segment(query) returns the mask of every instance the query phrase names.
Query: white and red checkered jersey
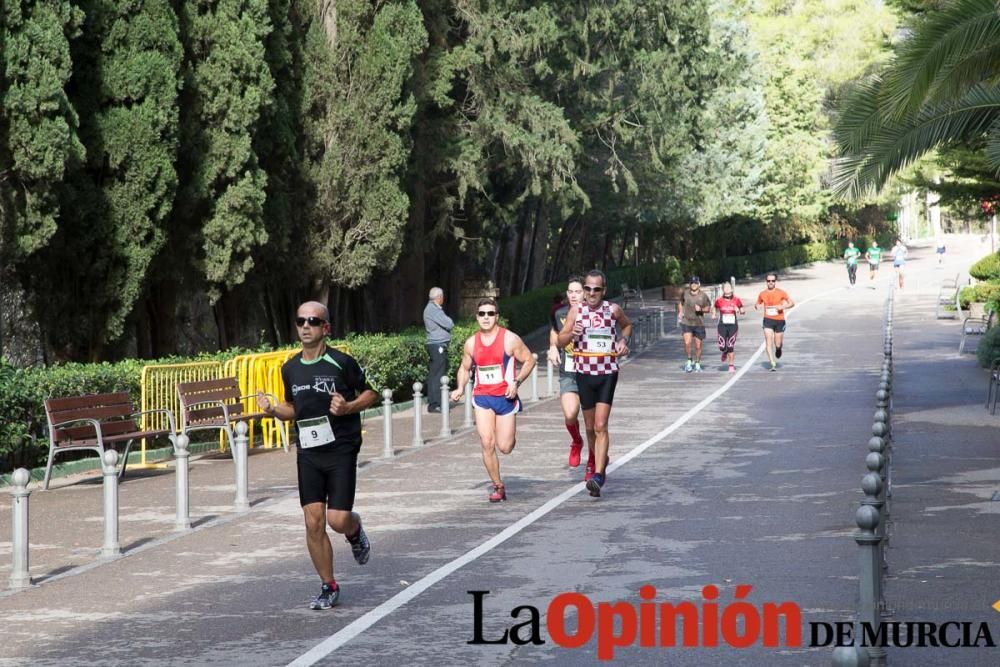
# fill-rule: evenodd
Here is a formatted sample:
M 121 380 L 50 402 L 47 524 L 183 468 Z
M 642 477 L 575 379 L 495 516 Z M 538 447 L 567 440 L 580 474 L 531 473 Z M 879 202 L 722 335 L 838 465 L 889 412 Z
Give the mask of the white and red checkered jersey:
M 582 303 L 577 313 L 577 321 L 582 321 L 584 328 L 583 333 L 574 339 L 574 349 L 573 353 L 576 372 L 591 375 L 605 375 L 617 373 L 619 369 L 615 349 L 618 338 L 617 322 L 611 304 L 607 301 L 603 301 L 596 309 Z

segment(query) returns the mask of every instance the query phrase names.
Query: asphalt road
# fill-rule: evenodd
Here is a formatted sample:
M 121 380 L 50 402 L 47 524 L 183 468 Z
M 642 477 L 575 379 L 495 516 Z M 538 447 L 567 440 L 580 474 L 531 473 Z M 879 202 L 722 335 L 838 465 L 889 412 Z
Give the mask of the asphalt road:
M 743 318 L 737 352 L 738 375 L 730 377 L 709 340 L 704 374 L 684 374 L 679 336 L 672 335 L 634 358 L 622 371 L 611 419 L 612 466 L 602 499 L 590 498 L 581 484 L 583 470 L 566 466 L 567 438 L 556 401 L 545 401 L 519 416 L 518 446 L 502 463 L 509 501 L 491 506 L 476 441 L 470 434 L 361 469 L 357 502 L 374 547 L 368 565 L 356 566 L 345 543 L 335 539 L 336 571 L 343 590 L 340 606 L 323 613 L 306 608 L 319 585 L 305 551 L 293 478 L 277 485 L 246 514 L 14 594 L 0 595 L 0 665 L 467 665 L 586 665 L 607 662 L 632 665 L 829 665 L 832 648 L 810 645 L 810 624 L 851 621 L 858 596 L 858 548 L 852 538 L 882 356 L 882 321 L 890 268 L 871 284 L 863 270 L 853 291 L 840 264 L 821 264 L 785 272 L 778 283 L 800 304 L 792 311 L 779 371 L 770 373 L 760 352 L 760 316 Z M 899 620 L 988 622 L 1000 643 L 1000 615 L 988 607 L 1000 596 L 1000 565 L 993 555 L 998 513 L 991 492 L 1000 488 L 995 421 L 979 405 L 985 377 L 969 355 L 957 357 L 958 322 L 933 320 L 933 305 L 939 281 L 976 260 L 983 249 L 975 239 L 949 239 L 948 265 L 939 269 L 930 247 L 912 250 L 907 289 L 897 296 L 895 496 L 886 598 Z M 1000 665 L 997 648 L 889 648 L 890 665 Z M 793 603 L 802 617 L 791 633 L 783 623 L 775 646 L 767 647 L 753 623 L 769 603 Z M 670 646 L 664 604 L 695 612 L 698 622 L 686 626 L 694 647 Z M 736 293 L 752 303 L 762 284 L 738 285 Z M 479 638 L 493 643 L 476 643 L 476 599 L 482 608 Z M 788 639 L 801 630 L 801 646 Z

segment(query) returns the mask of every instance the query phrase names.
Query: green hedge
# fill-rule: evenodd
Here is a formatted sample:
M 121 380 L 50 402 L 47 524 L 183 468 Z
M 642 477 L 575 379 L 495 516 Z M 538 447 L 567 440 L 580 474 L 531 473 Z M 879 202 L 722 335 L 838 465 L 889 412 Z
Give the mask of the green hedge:
M 984 368 L 989 368 L 994 360 L 1000 357 L 1000 326 L 995 325 L 984 335 L 978 344 L 976 351 L 978 363 Z
M 1000 279 L 1000 253 L 992 253 L 982 258 L 970 267 L 969 271 L 970 275 L 978 280 L 993 280 Z
M 140 360 L 128 360 L 116 363 L 75 364 L 17 369 L 0 360 L 0 457 L 0 475 L 19 467 L 35 467 L 44 464 L 48 451 L 46 422 L 43 401 L 47 398 L 122 391 L 129 392 L 135 405 L 139 406 L 141 370 L 151 362 Z M 345 341 L 378 389 L 393 388 L 395 401 L 411 399 L 413 382 L 425 383 L 429 363 L 423 331 L 415 328 L 396 335 L 362 334 L 349 336 Z M 461 359 L 463 341 L 477 329 L 471 322 L 456 323 L 449 349 L 449 375 L 454 378 Z M 226 360 L 249 351 L 235 349 L 222 353 L 200 356 L 196 359 L 170 358 L 157 363 L 182 363 L 187 361 Z
M 983 282 L 962 288 L 959 298 L 963 309 L 968 309 L 971 302 L 978 302 L 990 304 L 997 310 L 997 303 L 1000 302 L 1000 280 L 993 280 L 988 282 Z

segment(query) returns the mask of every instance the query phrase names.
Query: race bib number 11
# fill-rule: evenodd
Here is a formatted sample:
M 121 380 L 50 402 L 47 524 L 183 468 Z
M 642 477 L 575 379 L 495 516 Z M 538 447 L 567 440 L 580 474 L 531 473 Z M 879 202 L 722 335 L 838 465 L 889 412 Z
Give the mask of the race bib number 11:
M 489 366 L 480 366 L 478 369 L 478 384 L 485 385 L 496 385 L 502 383 L 502 374 L 500 365 L 491 365 Z

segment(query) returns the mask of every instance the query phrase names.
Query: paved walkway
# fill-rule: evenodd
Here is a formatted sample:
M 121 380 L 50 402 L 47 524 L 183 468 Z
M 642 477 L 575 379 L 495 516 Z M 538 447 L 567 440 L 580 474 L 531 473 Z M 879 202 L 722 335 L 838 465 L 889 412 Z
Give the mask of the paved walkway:
M 801 606 L 803 623 L 851 620 L 857 597 L 857 549 L 852 537 L 881 357 L 881 319 L 887 276 L 873 289 L 846 290 L 843 267 L 825 263 L 787 272 L 780 283 L 801 305 L 794 312 L 779 373 L 767 373 L 758 351 L 759 319 L 749 315 L 742 326 L 735 379 L 707 352 L 707 373 L 683 374 L 679 337 L 672 335 L 635 357 L 624 369 L 612 417 L 612 469 L 604 498 L 590 499 L 565 461 L 567 439 L 556 401 L 543 400 L 519 417 L 519 446 L 503 463 L 511 501 L 499 507 L 485 503 L 487 483 L 471 431 L 433 442 L 438 417 L 425 419 L 426 447 L 410 447 L 412 415 L 397 415 L 396 458 L 382 460 L 381 421 L 368 421 L 357 503 L 373 540 L 372 560 L 356 567 L 344 542 L 336 541 L 337 575 L 344 589 L 341 607 L 322 614 L 304 607 L 318 585 L 303 545 L 292 454 L 263 450 L 250 457 L 252 510 L 233 512 L 232 464 L 227 458 L 204 458 L 192 467 L 194 531 L 173 533 L 173 476 L 169 469 L 130 475 L 121 486 L 123 558 L 101 564 L 100 483 L 74 477 L 31 497 L 32 574 L 40 586 L 0 595 L 5 647 L 0 665 L 234 665 L 325 664 L 598 664 L 596 638 L 576 650 L 558 647 L 546 628 L 545 608 L 560 592 L 579 592 L 594 602 L 639 601 L 639 588 L 651 584 L 657 602 L 703 602 L 702 586 L 718 586 L 720 611 L 734 600 L 736 584 L 753 585 L 750 603 L 791 600 Z M 896 310 L 895 489 L 886 597 L 898 620 L 990 622 L 1000 642 L 1000 615 L 988 608 L 1000 595 L 1000 569 L 992 553 L 999 504 L 990 500 L 1000 487 L 995 419 L 980 407 L 986 378 L 969 354 L 957 357 L 958 323 L 932 319 L 939 280 L 981 256 L 983 249 L 973 239 L 949 239 L 948 266 L 938 270 L 930 249 L 915 249 L 908 288 L 900 296 Z M 830 648 L 763 648 L 625 648 L 613 654 L 620 664 L 828 665 Z M 473 645 L 472 590 L 486 590 L 483 638 L 496 639 L 513 624 L 512 608 L 533 605 L 542 613 L 540 644 Z M 998 649 L 890 649 L 891 665 L 997 665 Z M 0 493 L 0 536 L 10 535 L 9 497 Z M 9 543 L 0 543 L 0 578 L 9 572 Z M 739 285 L 736 292 L 751 301 L 761 284 Z

